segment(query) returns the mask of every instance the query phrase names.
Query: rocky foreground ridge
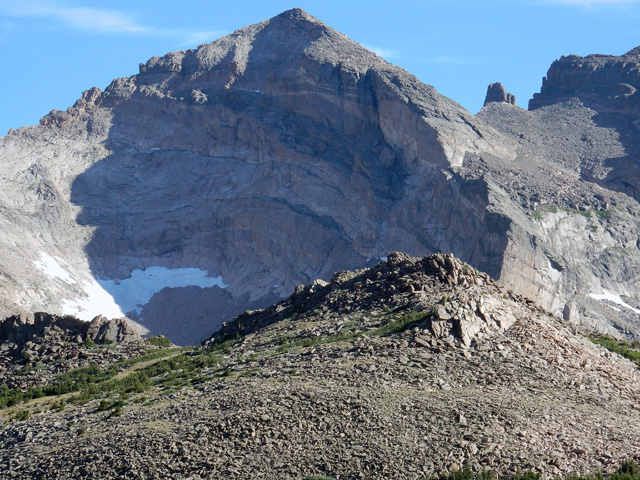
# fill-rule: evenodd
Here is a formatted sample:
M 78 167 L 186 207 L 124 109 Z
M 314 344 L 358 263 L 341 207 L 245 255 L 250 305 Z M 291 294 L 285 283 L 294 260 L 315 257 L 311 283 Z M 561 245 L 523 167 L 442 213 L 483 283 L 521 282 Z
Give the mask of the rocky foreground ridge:
M 571 58 L 570 74 L 558 74 L 570 60 L 554 64 L 533 111 L 522 110 L 498 83 L 483 110 L 475 116 L 405 71 L 390 64 L 300 9 L 293 9 L 198 48 L 155 57 L 140 66 L 139 74 L 114 80 L 104 91 L 92 87 L 67 111 L 53 111 L 37 126 L 21 128 L 0 139 L 0 317 L 33 310 L 76 315 L 89 320 L 98 314 L 116 318 L 126 315 L 142 323 L 152 334 L 163 333 L 182 345 L 195 344 L 246 309 L 262 308 L 288 296 L 297 285 L 330 278 L 334 270 L 362 268 L 392 249 L 423 256 L 437 251 L 450 252 L 566 320 L 615 335 L 639 336 L 640 260 L 637 149 L 635 94 L 610 100 L 610 86 L 621 80 L 635 89 L 634 53 L 605 60 Z M 600 100 L 590 103 L 574 88 L 586 76 Z M 590 75 L 592 61 L 598 62 L 597 74 Z
M 50 385 L 57 376 L 77 369 L 94 365 L 105 370 L 123 359 L 134 358 L 144 354 L 151 348 L 151 344 L 144 340 L 134 326 L 123 319 L 106 319 L 98 316 L 92 322 L 86 322 L 71 316 L 58 316 L 39 312 L 31 316 L 24 315 L 8 317 L 0 322 L 0 385 L 6 388 L 26 390 L 36 385 Z
M 42 398 L 1 411 L 0 450 L 5 461 L 0 463 L 1 478 L 155 478 L 302 479 L 316 474 L 338 479 L 417 479 L 443 469 L 453 471 L 465 466 L 507 474 L 526 469 L 542 472 L 544 478 L 597 469 L 609 471 L 626 459 L 640 457 L 640 375 L 636 365 L 577 334 L 571 326 L 450 255 L 437 254 L 419 259 L 395 252 L 372 269 L 337 273 L 330 281 L 299 288 L 293 296 L 265 310 L 247 313 L 228 323 L 222 333 L 191 352 L 165 351 L 166 359 L 142 357 L 142 362 L 116 377 L 66 397 Z

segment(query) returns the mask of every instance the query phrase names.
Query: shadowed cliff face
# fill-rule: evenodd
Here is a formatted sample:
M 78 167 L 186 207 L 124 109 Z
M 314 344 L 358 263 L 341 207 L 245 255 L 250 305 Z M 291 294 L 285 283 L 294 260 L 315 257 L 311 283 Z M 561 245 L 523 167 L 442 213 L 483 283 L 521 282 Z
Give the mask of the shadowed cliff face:
M 112 120 L 106 145 L 111 154 L 77 177 L 72 186 L 72 202 L 83 207 L 77 223 L 97 227 L 86 249 L 93 274 L 102 279 L 126 279 L 133 271 L 159 266 L 171 269 L 198 268 L 215 277 L 220 275 L 227 288 L 209 287 L 206 293 L 190 287 L 181 290 L 183 296 L 167 289 L 154 296 L 152 306 L 138 312 L 152 332 L 183 335 L 186 322 L 196 330 L 186 341 L 199 340 L 246 308 L 263 306 L 290 293 L 296 285 L 328 277 L 336 270 L 366 266 L 368 261 L 396 248 L 420 255 L 440 250 L 453 252 L 495 276 L 499 276 L 509 220 L 487 210 L 488 194 L 482 180 L 466 180 L 447 170 L 479 145 L 496 152 L 476 130 L 471 117 L 459 106 L 303 12 L 294 10 L 198 49 L 151 59 L 134 78 L 116 80 L 94 103 L 111 111 Z

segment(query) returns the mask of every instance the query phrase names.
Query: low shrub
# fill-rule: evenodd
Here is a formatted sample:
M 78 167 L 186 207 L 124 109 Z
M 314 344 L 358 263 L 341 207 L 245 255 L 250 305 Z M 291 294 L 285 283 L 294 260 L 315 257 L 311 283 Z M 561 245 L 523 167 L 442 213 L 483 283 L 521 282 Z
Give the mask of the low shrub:
M 156 336 L 155 336 L 144 339 L 146 343 L 159 347 L 167 348 L 172 346 L 172 343 L 167 337 L 160 335 Z

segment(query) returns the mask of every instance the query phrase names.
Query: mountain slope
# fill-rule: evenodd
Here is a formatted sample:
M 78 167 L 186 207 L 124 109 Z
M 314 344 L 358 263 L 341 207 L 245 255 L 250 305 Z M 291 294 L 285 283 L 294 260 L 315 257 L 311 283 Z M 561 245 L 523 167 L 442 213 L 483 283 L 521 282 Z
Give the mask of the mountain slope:
M 152 58 L 132 77 L 116 79 L 104 92 L 93 88 L 65 112 L 53 111 L 36 126 L 17 130 L 0 140 L 0 206 L 2 315 L 31 310 L 73 314 L 89 320 L 99 313 L 109 317 L 130 316 L 152 333 L 164 333 L 180 344 L 195 344 L 245 309 L 262 307 L 286 296 L 296 287 L 341 269 L 362 267 L 393 249 L 417 255 L 449 251 L 553 312 L 612 334 L 637 334 L 638 286 L 637 201 L 625 190 L 595 179 L 620 152 L 616 127 L 596 127 L 586 113 L 566 141 L 558 133 L 573 111 L 558 105 L 559 118 L 534 113 L 524 130 L 506 119 L 525 117 L 518 107 L 490 103 L 477 118 L 403 70 L 388 63 L 301 10 L 294 9 L 198 48 Z M 590 296 L 626 295 L 629 308 L 616 310 Z M 577 157 L 593 164 L 591 177 L 576 167 Z M 577 147 L 574 137 L 594 130 L 593 140 Z
M 535 194 L 537 223 L 536 242 L 542 245 L 555 265 L 556 307 L 547 306 L 571 321 L 595 326 L 603 319 L 613 324 L 618 332 L 630 332 L 637 336 L 640 260 L 638 245 L 638 177 L 639 132 L 636 125 L 640 119 L 634 85 L 638 86 L 638 53 L 636 48 L 622 56 L 590 55 L 586 57 L 567 56 L 553 63 L 539 93 L 530 102 L 528 111 L 505 104 L 491 103 L 476 116 L 517 142 L 518 157 L 542 169 L 553 188 L 539 188 Z M 507 277 L 501 277 L 506 284 L 513 284 Z
M 168 289 L 155 296 L 151 329 L 171 333 L 194 332 L 182 341 L 192 341 L 210 331 L 212 315 L 221 313 L 214 325 L 251 305 L 286 295 L 294 286 L 343 268 L 361 265 L 395 247 L 423 254 L 438 249 L 454 250 L 496 276 L 502 256 L 500 241 L 485 245 L 485 238 L 504 236 L 502 220 L 476 206 L 487 201 L 481 184 L 460 197 L 457 186 L 442 170 L 461 163 L 467 151 L 511 154 L 489 129 L 482 131 L 467 112 L 402 70 L 391 65 L 300 10 L 295 9 L 200 48 L 149 60 L 135 77 L 115 80 L 103 93 L 94 88 L 66 112 L 53 112 L 42 120 L 42 126 L 20 130 L 3 139 L 2 160 L 25 178 L 6 202 L 25 196 L 34 207 L 43 202 L 33 194 L 34 176 L 50 187 L 56 227 L 64 221 L 58 238 L 35 239 L 26 249 L 28 257 L 7 245 L 6 269 L 13 299 L 22 285 L 38 285 L 42 291 L 15 302 L 23 308 L 56 310 L 63 299 L 72 304 L 71 312 L 94 274 L 119 303 L 117 283 L 152 267 L 201 270 L 213 277 L 220 275 L 227 288 L 211 287 L 204 292 L 180 291 L 180 302 L 193 303 L 193 314 L 174 330 L 176 312 L 189 317 Z M 35 261 L 42 250 L 70 273 L 72 280 L 48 286 L 50 279 L 39 271 L 24 275 L 24 265 Z M 13 229 L 32 232 L 53 214 L 39 211 L 33 222 Z M 463 241 L 448 227 L 451 222 L 468 226 L 474 241 Z M 445 196 L 447 213 L 416 222 L 418 211 L 440 209 Z M 40 138 L 47 140 L 53 161 L 43 158 Z M 26 208 L 19 204 L 8 211 L 16 216 L 24 215 Z M 79 161 L 66 152 L 72 144 Z
M 201 349 L 131 374 L 134 381 L 144 374 L 148 386 L 140 388 L 126 379 L 109 390 L 99 385 L 60 409 L 55 396 L 43 404 L 17 406 L 3 412 L 5 420 L 29 409 L 30 419 L 8 421 L 0 432 L 0 445 L 7 461 L 0 465 L 1 476 L 20 478 L 98 478 L 122 476 L 126 478 L 246 478 L 291 479 L 323 474 L 337 478 L 414 479 L 446 468 L 451 472 L 464 465 L 477 470 L 488 467 L 500 475 L 533 468 L 548 477 L 598 469 L 610 470 L 625 459 L 639 456 L 638 403 L 640 376 L 635 365 L 573 333 L 571 327 L 447 254 L 415 259 L 396 252 L 370 270 L 337 273 L 331 283 L 320 282 L 297 291 L 292 297 L 263 311 L 248 313 L 228 325 L 228 333 L 246 332 L 237 339 L 209 343 Z

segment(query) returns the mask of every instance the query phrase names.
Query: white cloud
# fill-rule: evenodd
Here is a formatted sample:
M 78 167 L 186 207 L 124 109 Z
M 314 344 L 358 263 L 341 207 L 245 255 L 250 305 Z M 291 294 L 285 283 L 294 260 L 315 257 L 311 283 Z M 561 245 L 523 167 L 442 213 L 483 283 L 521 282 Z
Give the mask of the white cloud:
M 593 7 L 613 5 L 627 5 L 640 3 L 640 0 L 545 0 L 545 4 L 557 4 L 577 6 L 584 7 Z
M 132 17 L 124 13 L 110 10 L 84 7 L 67 7 L 52 1 L 42 0 L 22 0 L 18 2 L 0 0 L 0 10 L 6 14 L 16 17 L 41 18 L 53 20 L 72 28 L 103 33 L 148 34 L 151 30 L 137 22 Z
M 196 31 L 188 29 L 161 29 L 145 25 L 139 22 L 132 16 L 124 12 L 99 8 L 81 7 L 71 7 L 55 0 L 0 0 L 0 14 L 20 18 L 36 18 L 45 19 L 73 29 L 102 34 L 120 34 L 159 37 L 172 37 L 184 39 L 181 45 L 186 46 L 193 46 L 214 40 L 224 33 L 220 31 Z
M 369 44 L 363 43 L 361 45 L 381 57 L 387 59 L 397 58 L 399 53 L 394 50 L 382 47 L 374 46 Z

